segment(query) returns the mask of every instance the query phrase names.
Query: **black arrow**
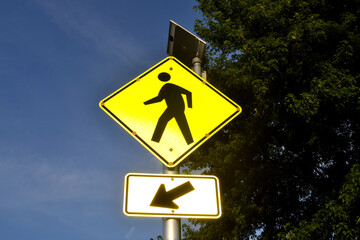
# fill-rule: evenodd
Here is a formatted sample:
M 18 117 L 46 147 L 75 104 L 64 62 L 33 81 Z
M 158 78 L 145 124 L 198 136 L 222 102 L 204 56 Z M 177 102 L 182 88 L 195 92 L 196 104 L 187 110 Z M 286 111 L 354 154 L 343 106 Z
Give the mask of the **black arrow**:
M 167 192 L 164 184 L 161 184 L 150 205 L 150 206 L 155 207 L 169 208 L 173 209 L 177 209 L 180 207 L 172 201 L 194 190 L 194 188 L 190 182 L 191 181 L 188 181 L 172 189 Z

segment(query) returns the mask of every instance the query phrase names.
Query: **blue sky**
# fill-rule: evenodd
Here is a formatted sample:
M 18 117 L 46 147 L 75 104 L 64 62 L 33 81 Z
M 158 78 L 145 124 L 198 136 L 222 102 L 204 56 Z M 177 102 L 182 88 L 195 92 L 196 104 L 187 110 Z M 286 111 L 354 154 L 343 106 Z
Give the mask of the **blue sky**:
M 2 0 L 0 4 L 0 106 L 1 110 L 0 121 L 0 238 L 8 240 L 71 239 L 81 240 L 144 239 L 154 238 L 162 233 L 162 220 L 157 218 L 138 218 L 126 217 L 122 212 L 123 182 L 125 174 L 132 172 L 160 173 L 163 165 L 98 107 L 99 101 L 166 57 L 167 37 L 170 18 L 192 32 L 195 19 L 201 16 L 192 9 L 196 2 L 189 0 L 130 1 L 108 0 Z

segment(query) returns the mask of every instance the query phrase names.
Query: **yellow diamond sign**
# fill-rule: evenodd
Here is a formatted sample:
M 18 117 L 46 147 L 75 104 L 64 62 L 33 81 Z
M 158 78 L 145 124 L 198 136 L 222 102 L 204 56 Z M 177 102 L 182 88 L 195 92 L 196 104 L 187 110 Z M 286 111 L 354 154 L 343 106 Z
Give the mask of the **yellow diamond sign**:
M 241 112 L 241 107 L 195 73 L 174 57 L 168 57 L 151 68 L 100 102 L 100 107 L 128 132 L 163 163 L 168 167 L 175 167 L 191 153 L 234 118 Z

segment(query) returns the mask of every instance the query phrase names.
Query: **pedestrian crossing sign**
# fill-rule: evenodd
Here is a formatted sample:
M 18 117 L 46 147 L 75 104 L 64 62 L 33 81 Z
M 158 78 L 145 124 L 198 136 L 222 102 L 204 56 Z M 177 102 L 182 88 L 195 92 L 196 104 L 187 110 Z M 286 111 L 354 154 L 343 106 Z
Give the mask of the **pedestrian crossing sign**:
M 196 149 L 241 112 L 242 108 L 174 57 L 168 57 L 163 60 L 116 91 L 104 99 L 99 104 L 101 108 L 156 157 L 168 167 L 175 167 Z

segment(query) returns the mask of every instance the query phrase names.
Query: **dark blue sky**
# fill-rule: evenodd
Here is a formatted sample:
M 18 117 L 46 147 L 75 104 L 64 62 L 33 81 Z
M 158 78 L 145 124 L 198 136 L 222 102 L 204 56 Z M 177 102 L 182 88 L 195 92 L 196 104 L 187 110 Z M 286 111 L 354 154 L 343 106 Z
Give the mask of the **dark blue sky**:
M 162 0 L 158 1 L 78 0 L 2 0 L 0 6 L 0 110 L 0 238 L 8 240 L 71 239 L 81 240 L 148 239 L 162 233 L 162 219 L 126 217 L 122 212 L 123 182 L 125 174 L 131 172 L 160 173 L 163 165 L 98 107 L 99 101 L 166 57 L 167 37 L 170 18 L 192 32 L 195 19 L 201 16 L 192 10 L 196 2 L 190 0 L 176 1 Z

